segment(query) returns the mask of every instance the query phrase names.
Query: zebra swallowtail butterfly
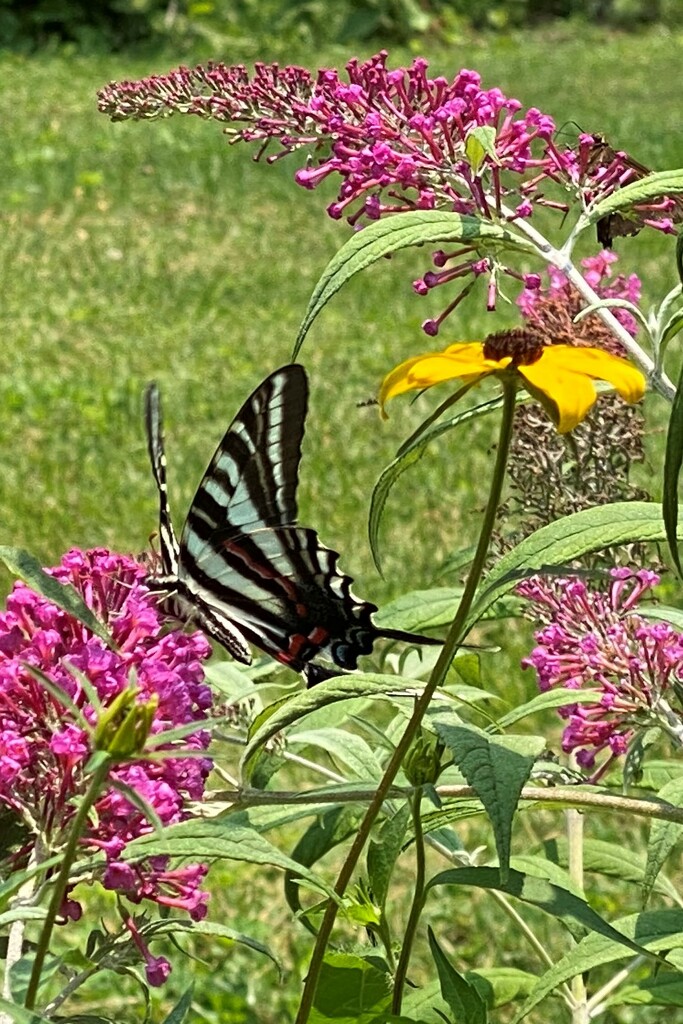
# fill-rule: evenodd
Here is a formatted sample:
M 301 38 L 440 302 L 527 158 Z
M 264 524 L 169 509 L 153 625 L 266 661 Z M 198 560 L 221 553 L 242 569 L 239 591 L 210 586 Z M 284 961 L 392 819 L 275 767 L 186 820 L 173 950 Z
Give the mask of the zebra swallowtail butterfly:
M 159 497 L 159 538 L 162 573 L 148 578 L 150 588 L 165 595 L 164 609 L 182 621 L 193 621 L 237 660 L 247 664 L 251 662 L 250 642 L 282 663 L 305 674 L 309 686 L 338 673 L 311 662 L 319 655 L 329 658 L 339 670 L 355 670 L 359 655 L 370 653 L 378 637 L 433 644 L 441 641 L 419 635 L 375 627 L 370 618 L 377 606 L 355 597 L 351 590 L 352 579 L 337 568 L 338 553 L 321 544 L 315 530 L 297 526 L 297 484 L 308 397 L 307 377 L 302 366 L 295 364 L 283 366 L 264 380 L 242 406 L 215 452 L 193 500 L 178 543 L 170 517 L 159 388 L 153 383 L 147 389 L 145 403 L 148 448 Z

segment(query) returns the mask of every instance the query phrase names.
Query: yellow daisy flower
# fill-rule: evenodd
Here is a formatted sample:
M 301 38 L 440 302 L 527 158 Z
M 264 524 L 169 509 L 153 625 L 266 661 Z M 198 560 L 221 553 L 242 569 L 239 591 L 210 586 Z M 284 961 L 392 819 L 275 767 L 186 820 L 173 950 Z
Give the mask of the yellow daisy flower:
M 516 328 L 489 336 L 485 342 L 455 343 L 441 352 L 430 352 L 410 358 L 397 366 L 385 377 L 379 392 L 379 401 L 383 416 L 385 403 L 391 398 L 411 390 L 422 390 L 446 381 L 457 380 L 473 385 L 487 377 L 514 378 L 516 383 L 541 403 L 560 434 L 569 432 L 584 419 L 596 401 L 595 379 L 608 382 L 627 403 L 632 404 L 640 400 L 645 392 L 646 382 L 643 374 L 626 360 L 601 349 L 564 345 L 544 345 L 536 333 L 524 328 Z

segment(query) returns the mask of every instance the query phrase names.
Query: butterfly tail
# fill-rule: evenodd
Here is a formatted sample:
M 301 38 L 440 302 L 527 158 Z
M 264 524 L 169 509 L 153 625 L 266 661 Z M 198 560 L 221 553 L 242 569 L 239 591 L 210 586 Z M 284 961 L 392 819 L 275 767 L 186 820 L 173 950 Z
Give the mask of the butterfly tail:
M 381 628 L 376 628 L 376 636 L 380 638 L 397 640 L 403 642 L 424 645 L 443 645 L 443 639 L 428 636 L 421 634 L 397 629 Z
M 178 560 L 179 546 L 171 521 L 166 478 L 166 461 L 164 447 L 160 392 L 156 383 L 150 383 L 145 392 L 145 418 L 149 456 L 155 481 L 157 485 L 159 504 L 159 540 L 163 573 L 167 575 L 175 575 L 178 571 Z

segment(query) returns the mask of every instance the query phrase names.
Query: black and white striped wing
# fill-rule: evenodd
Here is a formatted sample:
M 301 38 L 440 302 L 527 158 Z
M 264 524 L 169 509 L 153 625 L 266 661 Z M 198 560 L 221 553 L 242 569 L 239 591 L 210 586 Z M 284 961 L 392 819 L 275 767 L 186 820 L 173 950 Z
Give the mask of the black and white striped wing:
M 244 404 L 226 432 L 206 471 L 193 500 L 181 537 L 181 549 L 190 556 L 185 561 L 191 567 L 197 548 L 206 544 L 211 546 L 218 531 L 225 537 L 255 530 L 294 524 L 298 518 L 296 492 L 308 397 L 306 374 L 300 365 L 292 364 L 279 369 L 265 379 Z
M 296 492 L 308 397 L 306 374 L 301 366 L 293 364 L 274 372 L 255 390 L 234 419 L 214 455 L 196 493 L 178 544 L 170 520 L 159 393 L 154 384 L 148 389 L 146 407 L 149 449 L 160 502 L 160 537 L 163 574 L 148 580 L 150 587 L 163 593 L 165 610 L 184 621 L 193 621 L 241 662 L 250 663 L 248 641 L 296 671 L 306 672 L 309 686 L 325 677 L 329 671 L 311 662 L 319 654 L 327 656 L 339 669 L 356 669 L 358 656 L 370 653 L 378 635 L 414 642 L 434 642 L 428 638 L 391 630 L 377 630 L 370 619 L 377 606 L 356 598 L 351 591 L 352 579 L 337 569 L 337 553 L 321 544 L 315 531 L 297 526 Z
M 356 599 L 350 591 L 351 579 L 336 569 L 337 553 L 321 545 L 314 530 L 297 527 L 296 489 L 307 405 L 307 382 L 303 368 L 294 364 L 276 371 L 260 385 L 239 411 L 212 459 L 191 506 L 181 538 L 179 580 L 197 603 L 227 617 L 248 640 L 280 661 L 299 671 L 318 653 L 325 653 L 341 667 L 354 668 L 359 654 L 370 652 L 375 634 L 370 617 L 376 606 Z

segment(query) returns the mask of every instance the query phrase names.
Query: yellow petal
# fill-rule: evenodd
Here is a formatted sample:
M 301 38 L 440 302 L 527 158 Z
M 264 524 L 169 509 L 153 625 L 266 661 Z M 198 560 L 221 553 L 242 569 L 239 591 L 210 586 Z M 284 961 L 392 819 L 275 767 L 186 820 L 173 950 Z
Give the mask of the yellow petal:
M 380 407 L 383 411 L 385 403 L 391 398 L 411 389 L 413 385 L 410 381 L 409 373 L 413 367 L 428 356 L 423 354 L 408 359 L 394 367 L 384 378 L 380 387 L 378 398 Z
M 485 359 L 483 353 L 483 343 L 458 343 L 450 346 L 442 353 L 425 353 L 407 360 L 395 367 L 383 380 L 379 393 L 379 401 L 382 412 L 386 402 L 391 398 L 410 390 L 421 390 L 449 380 L 461 380 L 465 383 L 474 381 L 508 364 L 511 360 L 507 359 L 499 361 Z
M 596 401 L 597 394 L 591 379 L 586 375 L 549 367 L 542 356 L 536 363 L 518 366 L 519 373 L 524 377 L 529 393 L 541 403 L 561 434 L 571 431 L 584 419 Z
M 644 375 L 627 360 L 600 349 L 557 345 L 545 348 L 541 361 L 558 369 L 583 374 L 610 383 L 627 403 L 632 404 L 640 400 L 645 393 L 646 383 Z

